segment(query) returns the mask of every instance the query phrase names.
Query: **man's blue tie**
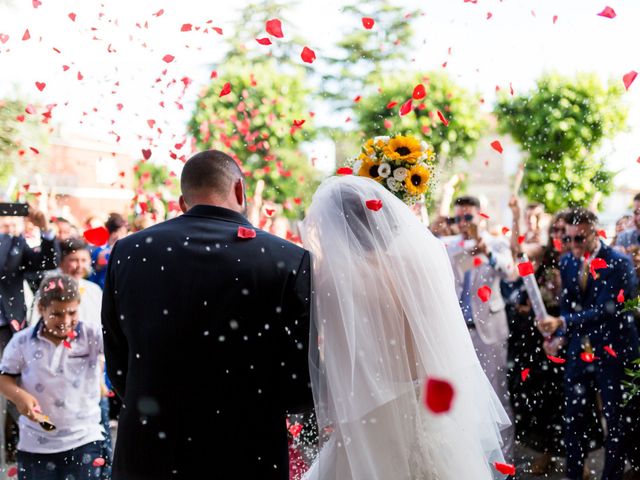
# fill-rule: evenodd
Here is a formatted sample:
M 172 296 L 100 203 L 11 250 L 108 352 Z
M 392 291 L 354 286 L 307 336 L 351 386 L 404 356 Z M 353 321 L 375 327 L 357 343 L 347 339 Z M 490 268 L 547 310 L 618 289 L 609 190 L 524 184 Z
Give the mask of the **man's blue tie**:
M 464 318 L 468 326 L 475 326 L 473 319 L 472 302 L 470 288 L 471 290 L 471 280 L 472 272 L 471 270 L 467 270 L 464 275 L 463 284 L 461 294 L 459 299 Z

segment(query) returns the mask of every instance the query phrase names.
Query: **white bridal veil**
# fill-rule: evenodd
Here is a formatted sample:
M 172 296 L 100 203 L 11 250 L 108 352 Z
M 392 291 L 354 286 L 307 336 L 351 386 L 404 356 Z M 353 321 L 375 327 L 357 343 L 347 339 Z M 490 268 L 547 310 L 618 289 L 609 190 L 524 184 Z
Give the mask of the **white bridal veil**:
M 315 303 L 311 349 L 312 379 L 319 429 L 326 434 L 324 446 L 306 478 L 322 480 L 377 480 L 442 479 L 473 480 L 504 478 L 491 466 L 494 461 L 503 461 L 500 449 L 500 429 L 509 424 L 509 420 L 480 366 L 462 315 L 455 291 L 453 273 L 444 247 L 399 199 L 372 179 L 353 176 L 326 179 L 315 194 L 302 228 L 304 246 L 311 251 L 313 260 Z M 430 376 L 452 383 L 455 393 L 451 411 L 438 415 L 430 413 L 424 405 L 424 382 Z M 376 211 L 376 203 L 368 200 L 380 200 L 383 206 Z

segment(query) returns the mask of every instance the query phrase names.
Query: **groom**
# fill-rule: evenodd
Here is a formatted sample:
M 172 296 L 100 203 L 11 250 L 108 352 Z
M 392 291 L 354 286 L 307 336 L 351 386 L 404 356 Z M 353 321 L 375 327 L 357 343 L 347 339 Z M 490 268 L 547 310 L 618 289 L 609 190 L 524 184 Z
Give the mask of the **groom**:
M 246 208 L 244 176 L 234 160 L 218 150 L 197 153 L 183 166 L 180 203 L 183 215 L 117 241 L 111 253 L 102 308 L 107 369 L 116 392 L 123 398 L 124 406 L 120 418 L 113 473 L 114 480 L 148 480 L 214 478 L 289 479 L 286 414 L 313 407 L 308 370 L 308 347 L 310 304 L 310 253 L 288 242 L 252 227 L 244 215 Z

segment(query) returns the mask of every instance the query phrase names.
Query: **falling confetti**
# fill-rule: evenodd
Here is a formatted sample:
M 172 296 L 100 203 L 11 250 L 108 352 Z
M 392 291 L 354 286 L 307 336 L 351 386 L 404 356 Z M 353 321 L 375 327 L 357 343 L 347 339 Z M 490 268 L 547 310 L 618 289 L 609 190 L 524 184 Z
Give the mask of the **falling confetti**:
M 349 167 L 342 167 L 338 169 L 336 173 L 339 175 L 349 175 L 353 174 L 353 170 Z
M 408 114 L 408 113 L 412 111 L 412 99 L 409 99 L 402 105 L 399 111 L 399 116 L 404 116 Z
M 265 38 L 256 38 L 256 42 L 260 44 L 261 45 L 270 45 L 272 44 L 271 40 L 267 37 L 263 37 Z
M 620 289 L 620 290 L 617 295 L 617 302 L 620 303 L 624 303 L 625 301 L 624 289 Z
M 597 15 L 599 16 L 607 18 L 612 19 L 616 17 L 616 12 L 611 7 L 607 6 Z
M 549 360 L 554 363 L 559 364 L 563 364 L 567 361 L 565 359 L 551 355 L 547 355 L 548 360 Z
M 610 346 L 607 345 L 603 347 L 606 352 L 611 356 L 615 358 L 617 358 L 617 354 L 614 349 Z
M 503 148 L 500 141 L 496 140 L 489 145 L 493 148 L 493 149 L 499 153 L 503 154 Z
M 95 228 L 86 230 L 83 234 L 83 236 L 87 242 L 95 246 L 102 246 L 106 244 L 109 238 L 109 232 L 105 227 L 101 226 Z
M 516 469 L 514 465 L 499 462 L 495 462 L 494 465 L 495 469 L 499 472 L 506 475 L 515 475 L 516 473 Z
M 517 266 L 520 276 L 525 276 L 530 275 L 534 273 L 533 264 L 529 261 L 525 262 L 520 262 Z
M 301 53 L 301 57 L 304 62 L 312 64 L 316 58 L 315 52 L 311 49 L 305 46 L 302 51 Z
M 524 382 L 528 377 L 530 372 L 530 368 L 526 368 L 521 371 L 521 380 Z
M 623 76 L 623 82 L 626 90 L 628 90 L 631 85 L 634 81 L 638 75 L 637 72 L 633 70 Z
M 230 93 L 231 91 L 231 86 L 230 82 L 226 82 L 228 83 L 225 83 L 222 89 L 219 94 L 219 97 L 222 97 Z
M 426 91 L 424 85 L 420 84 L 419 84 L 414 87 L 414 88 L 412 96 L 414 100 L 419 100 L 425 97 L 426 95 Z
M 278 19 L 271 19 L 266 22 L 266 29 L 267 33 L 277 38 L 283 38 L 283 34 L 282 30 L 281 21 Z
M 490 287 L 486 285 L 482 285 L 477 291 L 477 295 L 483 303 L 487 302 L 490 298 L 491 297 L 492 291 Z
M 438 111 L 437 109 L 437 114 L 440 120 L 445 126 L 446 128 L 449 124 L 449 122 L 444 116 L 439 109 Z
M 364 28 L 369 30 L 372 29 L 375 23 L 374 19 L 369 17 L 363 17 L 362 19 L 362 23 Z

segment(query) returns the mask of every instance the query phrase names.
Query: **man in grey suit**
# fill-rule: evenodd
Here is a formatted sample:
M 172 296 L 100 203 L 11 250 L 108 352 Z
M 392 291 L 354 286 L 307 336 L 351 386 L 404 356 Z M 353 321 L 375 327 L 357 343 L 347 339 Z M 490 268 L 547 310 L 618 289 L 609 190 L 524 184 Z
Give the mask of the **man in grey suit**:
M 456 199 L 454 203 L 454 218 L 461 235 L 448 238 L 447 248 L 453 267 L 458 297 L 477 354 L 483 369 L 511 419 L 512 413 L 509 397 L 507 379 L 507 341 L 509 334 L 505 305 L 500 290 L 500 280 L 514 280 L 517 276 L 509 244 L 505 239 L 493 237 L 483 230 L 483 220 L 480 214 L 480 202 L 476 197 L 464 196 Z M 503 448 L 505 459 L 509 462 L 513 460 L 514 428 L 512 426 L 502 432 L 504 444 Z

